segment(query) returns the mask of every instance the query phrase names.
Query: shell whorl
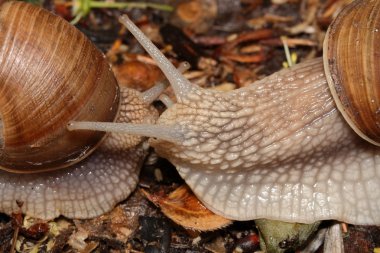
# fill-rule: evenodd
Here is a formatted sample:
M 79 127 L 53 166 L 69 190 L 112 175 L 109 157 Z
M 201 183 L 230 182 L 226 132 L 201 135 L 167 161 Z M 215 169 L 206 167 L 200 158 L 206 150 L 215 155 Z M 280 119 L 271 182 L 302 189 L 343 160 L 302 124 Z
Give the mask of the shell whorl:
M 338 108 L 347 122 L 356 133 L 364 139 L 373 144 L 380 146 L 380 73 L 379 69 L 380 65 L 380 51 L 379 47 L 380 35 L 380 1 L 354 1 L 344 8 L 329 27 L 324 43 L 323 57 L 325 70 L 327 79 L 330 89 Z
M 0 110 L 3 128 L 2 133 L 2 146 L 0 152 L 0 165 L 3 169 L 15 172 L 31 172 L 45 170 L 67 166 L 87 156 L 103 137 L 105 133 L 87 132 L 74 133 L 66 130 L 67 123 L 71 120 L 84 120 L 113 121 L 118 110 L 119 96 L 119 90 L 117 83 L 103 54 L 81 33 L 63 19 L 35 6 L 20 2 L 6 2 L 0 6 Z

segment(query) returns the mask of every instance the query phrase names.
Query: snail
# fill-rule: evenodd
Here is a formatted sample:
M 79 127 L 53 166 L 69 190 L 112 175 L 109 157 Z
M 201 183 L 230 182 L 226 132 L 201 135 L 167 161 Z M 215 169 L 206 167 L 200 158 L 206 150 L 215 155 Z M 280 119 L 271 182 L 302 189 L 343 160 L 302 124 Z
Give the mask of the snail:
M 1 139 L 0 160 L 0 211 L 8 214 L 21 211 L 31 216 L 46 219 L 51 219 L 60 215 L 72 218 L 90 218 L 101 214 L 111 209 L 114 205 L 127 197 L 137 184 L 139 169 L 147 152 L 147 146 L 143 137 L 114 134 L 107 135 L 90 131 L 78 132 L 69 132 L 65 126 L 72 120 L 89 120 L 142 123 L 154 123 L 158 115 L 156 111 L 150 104 L 160 91 L 156 88 L 142 93 L 127 88 L 119 87 L 107 61 L 102 53 L 80 32 L 63 19 L 39 7 L 21 2 L 5 2 L 0 7 L 0 84 Z
M 199 199 L 213 212 L 235 220 L 249 220 L 261 218 L 291 222 L 310 223 L 320 220 L 334 219 L 353 224 L 380 224 L 380 155 L 379 142 L 379 75 L 380 49 L 376 44 L 380 39 L 380 1 L 357 1 L 352 3 L 342 11 L 331 25 L 325 40 L 323 58 L 314 59 L 283 70 L 243 88 L 227 92 L 204 89 L 190 83 L 124 14 L 120 20 L 155 60 L 168 79 L 175 93 L 176 102 L 167 102 L 168 108 L 159 117 L 155 124 L 128 124 L 85 122 L 71 122 L 69 126 L 71 130 L 87 129 L 128 133 L 150 137 L 149 143 L 159 155 L 170 160 Z M 359 92 L 356 98 L 353 92 Z

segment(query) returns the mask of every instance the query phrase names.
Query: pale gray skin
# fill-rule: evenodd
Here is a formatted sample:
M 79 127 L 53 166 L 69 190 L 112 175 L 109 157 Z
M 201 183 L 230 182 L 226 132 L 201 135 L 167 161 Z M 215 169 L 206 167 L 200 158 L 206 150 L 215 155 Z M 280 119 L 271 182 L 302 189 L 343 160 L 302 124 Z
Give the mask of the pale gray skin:
M 0 171 L 0 212 L 9 214 L 20 211 L 30 216 L 45 219 L 51 219 L 61 215 L 71 218 L 91 218 L 102 214 L 110 210 L 119 202 L 127 198 L 137 185 L 140 168 L 147 152 L 146 138 L 116 133 L 110 133 L 95 152 L 81 162 L 68 168 L 43 173 L 27 174 L 17 174 Z M 158 116 L 157 112 L 140 92 L 125 88 L 121 88 L 119 110 L 116 122 L 145 123 L 154 123 Z
M 225 93 L 195 88 L 160 117 L 156 124 L 169 126 L 175 131 L 180 132 L 183 139 L 174 143 L 152 138 L 150 142 L 158 154 L 170 160 L 201 201 L 211 210 L 231 219 L 244 220 L 263 218 L 285 221 L 309 223 L 319 220 L 334 219 L 356 224 L 380 224 L 380 153 L 378 148 L 366 143 L 351 130 L 337 109 L 329 91 L 325 78 L 321 59 L 316 59 L 287 70 L 279 72 L 248 87 Z
M 249 220 L 261 218 L 293 222 L 311 223 L 316 221 L 333 219 L 355 224 L 380 224 L 380 150 L 358 137 L 345 121 L 337 109 L 329 90 L 324 72 L 322 59 L 316 59 L 276 73 L 247 87 L 229 92 L 221 92 L 204 89 L 190 84 L 127 17 L 123 16 L 121 21 L 156 61 L 170 82 L 178 100 L 162 114 L 155 125 L 78 124 L 75 128 L 120 131 L 154 137 L 149 140 L 158 154 L 170 160 L 200 200 L 210 209 L 216 213 L 235 220 Z
M 150 140 L 151 144 L 161 156 L 168 158 L 176 167 L 182 177 L 206 206 L 215 212 L 232 219 L 245 220 L 261 218 L 308 223 L 318 220 L 335 219 L 357 224 L 378 224 L 380 212 L 380 158 L 378 149 L 362 141 L 348 126 L 336 109 L 324 78 L 321 60 L 317 59 L 292 69 L 293 72 L 283 71 L 243 89 L 227 93 L 203 91 L 194 96 L 195 91 L 180 103 L 167 110 L 159 119 L 157 124 L 181 126 L 184 141 L 173 144 L 158 140 Z

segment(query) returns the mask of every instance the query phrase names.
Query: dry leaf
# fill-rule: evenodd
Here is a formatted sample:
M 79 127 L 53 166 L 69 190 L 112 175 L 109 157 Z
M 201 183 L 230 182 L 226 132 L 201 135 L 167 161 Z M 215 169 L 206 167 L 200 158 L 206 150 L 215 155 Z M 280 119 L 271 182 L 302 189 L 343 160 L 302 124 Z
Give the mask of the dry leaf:
M 232 221 L 213 213 L 209 210 L 200 202 L 186 185 L 184 185 L 179 187 L 168 195 L 157 194 L 151 194 L 144 190 L 142 190 L 146 197 L 155 204 L 160 207 L 164 214 L 178 224 L 186 228 L 203 231 L 208 231 L 218 229 L 229 225 Z
M 152 65 L 136 60 L 131 60 L 133 61 L 126 62 L 122 64 L 113 66 L 113 70 L 115 74 L 117 80 L 120 86 L 127 87 L 139 90 L 146 90 L 153 86 L 156 82 L 162 79 L 162 75 L 160 71 L 157 66 Z
M 130 216 L 123 210 L 121 205 L 117 205 L 112 211 L 105 214 L 92 219 L 82 220 L 75 220 L 75 223 L 78 229 L 80 229 L 88 233 L 88 237 L 95 236 L 103 238 L 113 238 L 121 242 L 126 242 L 130 236 L 137 226 Z

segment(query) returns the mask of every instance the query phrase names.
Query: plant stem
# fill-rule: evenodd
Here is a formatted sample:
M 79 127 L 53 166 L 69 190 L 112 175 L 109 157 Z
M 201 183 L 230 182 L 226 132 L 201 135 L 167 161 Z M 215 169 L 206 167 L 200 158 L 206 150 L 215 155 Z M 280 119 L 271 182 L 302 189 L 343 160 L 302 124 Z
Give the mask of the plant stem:
M 94 1 L 90 1 L 90 7 L 93 8 L 151 8 L 164 11 L 172 11 L 173 7 L 168 5 L 152 3 L 129 2 L 125 3 L 119 2 L 112 2 Z
M 73 0 L 73 11 L 75 18 L 71 22 L 74 26 L 81 18 L 85 16 L 90 12 L 92 8 L 116 8 L 120 9 L 129 8 L 151 8 L 164 11 L 173 11 L 173 7 L 169 5 L 159 4 L 155 3 L 129 2 L 111 2 L 91 0 Z

